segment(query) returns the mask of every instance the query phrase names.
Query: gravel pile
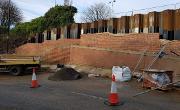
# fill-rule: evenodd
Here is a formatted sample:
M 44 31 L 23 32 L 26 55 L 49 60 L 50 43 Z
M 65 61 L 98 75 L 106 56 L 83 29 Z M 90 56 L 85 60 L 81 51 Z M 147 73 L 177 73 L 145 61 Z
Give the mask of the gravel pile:
M 76 80 L 81 78 L 81 74 L 72 68 L 63 68 L 61 69 L 47 79 L 55 81 L 68 80 Z

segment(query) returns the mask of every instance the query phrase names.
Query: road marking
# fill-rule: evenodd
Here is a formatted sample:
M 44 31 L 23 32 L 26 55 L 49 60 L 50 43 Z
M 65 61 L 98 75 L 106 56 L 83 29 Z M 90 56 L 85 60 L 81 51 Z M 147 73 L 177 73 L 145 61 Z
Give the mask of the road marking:
M 84 96 L 96 99 L 103 100 L 108 100 L 105 98 L 96 96 L 83 93 L 76 92 L 72 92 L 72 94 L 74 94 Z

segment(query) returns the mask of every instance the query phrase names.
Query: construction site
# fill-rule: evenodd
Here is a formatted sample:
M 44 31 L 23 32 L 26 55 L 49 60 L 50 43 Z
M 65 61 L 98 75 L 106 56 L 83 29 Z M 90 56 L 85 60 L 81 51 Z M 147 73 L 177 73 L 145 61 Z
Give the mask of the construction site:
M 59 26 L 46 29 L 41 32 L 31 34 L 27 37 L 15 39 L 9 39 L 1 43 L 0 52 L 0 110 L 72 110 L 146 110 L 180 110 L 180 9 L 176 8 L 177 9 L 166 9 L 162 11 L 154 11 L 143 14 L 140 13 L 129 16 L 122 16 L 114 18 L 104 19 L 91 22 L 81 23 L 73 23 L 63 26 Z

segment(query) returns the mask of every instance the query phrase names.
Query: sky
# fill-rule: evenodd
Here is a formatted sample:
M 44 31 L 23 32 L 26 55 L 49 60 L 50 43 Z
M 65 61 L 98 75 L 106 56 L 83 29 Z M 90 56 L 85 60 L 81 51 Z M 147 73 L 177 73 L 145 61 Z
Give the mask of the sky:
M 180 8 L 180 0 L 115 0 L 116 2 L 113 3 L 113 7 L 109 2 L 114 0 L 73 0 L 73 6 L 75 6 L 78 10 L 80 12 L 75 15 L 75 21 L 77 22 L 81 22 L 81 15 L 84 10 L 88 7 L 96 3 L 102 2 L 106 4 L 111 7 L 114 11 L 113 12 L 113 16 L 116 17 L 122 16 L 125 15 L 130 15 L 132 12 L 132 10 L 134 14 L 137 13 L 146 13 L 150 11 L 159 11 L 167 9 L 174 9 L 175 7 L 175 5 L 171 5 L 174 4 L 176 4 L 176 7 L 176 8 Z M 23 21 L 29 21 L 33 19 L 44 15 L 51 7 L 55 6 L 55 1 L 59 5 L 63 5 L 64 1 L 64 0 L 10 0 L 12 1 L 22 10 L 23 14 Z M 150 9 L 145 9 L 145 8 L 149 8 L 152 7 L 156 7 L 156 8 Z M 162 6 L 164 7 L 157 7 L 155 6 Z M 146 10 L 138 10 L 140 9 L 144 9 Z M 167 6 L 163 6 L 164 5 L 169 5 Z

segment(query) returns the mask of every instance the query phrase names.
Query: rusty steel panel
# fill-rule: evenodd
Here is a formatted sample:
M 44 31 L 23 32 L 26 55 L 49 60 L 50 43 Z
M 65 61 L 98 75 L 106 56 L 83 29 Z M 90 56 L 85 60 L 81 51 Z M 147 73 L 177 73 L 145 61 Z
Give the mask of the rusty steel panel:
M 44 39 L 45 40 L 47 40 L 47 31 L 46 29 L 43 33 Z
M 113 33 L 117 33 L 117 25 L 118 19 L 116 18 L 110 18 L 112 19 L 108 20 L 107 24 L 108 30 L 108 32 Z
M 112 19 L 108 20 L 107 25 L 113 27 L 113 28 L 117 28 L 117 24 L 118 18 L 110 18 Z
M 95 21 L 91 23 L 90 28 L 98 28 L 98 21 Z
M 29 43 L 36 43 L 36 38 L 35 37 L 31 37 L 29 41 Z
M 81 29 L 81 24 L 79 23 L 74 23 L 71 25 L 70 34 L 70 38 L 71 38 L 75 39 L 80 38 L 81 31 L 80 33 Z
M 121 32 L 122 28 L 122 17 L 120 18 L 118 18 L 117 27 L 117 33 L 123 33 Z
M 130 26 L 131 24 L 130 32 L 136 33 L 140 33 L 143 32 L 143 15 L 141 14 L 135 14 L 131 19 L 130 24 L 131 22 Z
M 160 13 L 158 12 L 154 12 L 156 11 L 148 13 L 149 17 L 149 26 L 152 27 L 159 27 L 159 21 Z
M 156 11 L 148 13 L 149 17 L 149 33 L 158 33 L 159 31 L 159 29 L 161 21 L 160 18 L 161 20 L 160 12 L 157 12 Z
M 61 28 L 59 27 L 58 26 L 57 31 L 56 40 L 57 40 L 61 38 Z
M 65 26 L 63 27 L 61 27 L 61 39 L 64 39 L 65 38 L 64 34 Z
M 160 28 L 164 29 L 162 30 L 170 31 L 174 30 L 174 18 L 175 10 L 165 10 L 161 12 L 160 26 Z
M 107 32 L 107 20 L 99 20 L 98 23 L 98 31 L 99 33 L 103 32 Z
M 144 14 L 143 17 L 143 33 L 149 33 L 149 15 L 148 14 Z
M 51 31 L 51 40 L 56 40 L 57 30 L 57 28 L 52 28 Z
M 134 17 L 134 28 L 143 28 L 143 15 L 141 14 L 135 14 Z
M 88 23 L 85 23 L 81 24 L 81 34 L 85 34 L 90 33 L 90 25 L 92 24 Z
M 180 40 L 180 28 L 179 30 L 175 30 L 174 35 L 174 39 L 176 40 Z
M 37 32 L 34 36 L 35 40 L 34 44 L 35 43 L 38 43 L 39 37 Z
M 122 29 L 128 29 L 129 27 L 129 16 L 123 16 L 121 17 L 122 19 L 122 24 L 121 22 L 122 26 Z
M 91 23 L 90 26 L 90 33 L 97 33 L 98 31 L 98 21 L 95 21 Z
M 143 17 L 143 28 L 145 28 L 149 27 L 149 15 L 148 14 L 144 14 Z
M 118 18 L 118 24 L 117 29 L 118 33 L 129 33 L 129 18 L 131 17 L 127 16 L 123 16 L 120 18 Z
M 62 39 L 66 38 L 70 38 L 70 25 L 65 25 L 67 26 L 61 27 L 61 37 Z
M 45 40 L 51 40 L 51 30 L 47 30 L 47 39 Z
M 129 18 L 131 17 L 127 16 L 122 16 L 121 19 L 122 17 L 121 23 L 122 21 L 121 25 L 122 23 L 122 32 L 125 33 L 129 33 Z
M 176 40 L 180 40 L 180 9 L 177 9 L 175 12 L 175 19 L 174 32 L 174 39 Z
M 57 32 L 57 28 L 53 28 L 52 27 L 51 32 L 56 34 Z
M 98 23 L 98 27 L 107 27 L 107 20 L 99 20 Z
M 78 24 L 77 23 L 73 23 L 72 25 L 71 23 L 71 30 L 72 30 L 76 28 L 77 28 Z
M 82 23 L 82 27 L 83 29 L 87 29 L 90 28 L 90 23 Z
M 134 24 L 134 16 L 130 16 L 129 21 L 129 32 L 132 33 L 133 32 Z
M 180 9 L 177 9 L 175 12 L 175 24 L 174 29 L 176 30 L 180 30 Z
M 44 42 L 44 38 L 43 33 L 36 33 L 36 38 L 35 36 L 36 40 L 36 43 L 40 43 Z
M 174 40 L 174 28 L 175 24 L 174 26 L 175 21 L 174 23 L 175 14 L 175 10 L 165 10 L 161 12 L 160 13 L 160 19 L 159 20 L 160 26 L 159 30 L 161 38 L 167 39 L 170 40 Z
M 64 38 L 70 39 L 70 31 L 71 25 L 66 25 L 64 28 Z

